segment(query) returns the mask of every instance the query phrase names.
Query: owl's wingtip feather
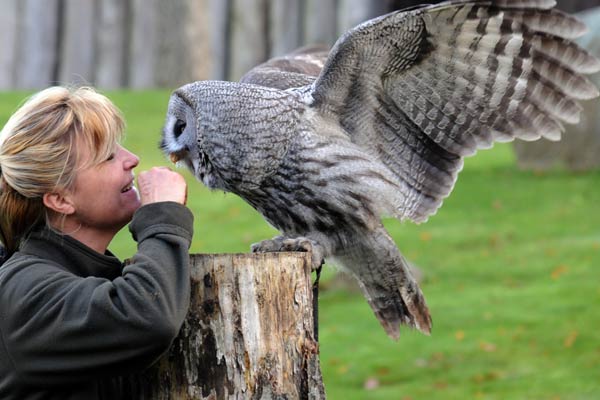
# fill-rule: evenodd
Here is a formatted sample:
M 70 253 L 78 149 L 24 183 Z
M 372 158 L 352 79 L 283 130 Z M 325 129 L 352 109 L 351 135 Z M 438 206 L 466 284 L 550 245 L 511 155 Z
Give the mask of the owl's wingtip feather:
M 407 321 L 397 320 L 393 321 L 385 320 L 378 318 L 388 337 L 394 341 L 398 341 L 400 337 L 400 326 L 404 325 L 417 330 L 423 334 L 431 337 L 432 321 L 428 310 L 425 310 L 426 314 L 424 314 L 420 311 L 417 318 L 413 314 L 410 318 L 406 317 Z

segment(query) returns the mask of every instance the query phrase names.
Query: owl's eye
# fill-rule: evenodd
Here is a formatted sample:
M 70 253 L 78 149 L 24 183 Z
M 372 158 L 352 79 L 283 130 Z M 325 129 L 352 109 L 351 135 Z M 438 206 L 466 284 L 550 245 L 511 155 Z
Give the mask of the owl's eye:
M 184 121 L 177 119 L 174 125 L 173 129 L 173 133 L 176 139 L 177 138 L 183 133 L 183 132 L 186 126 L 186 125 L 185 121 Z

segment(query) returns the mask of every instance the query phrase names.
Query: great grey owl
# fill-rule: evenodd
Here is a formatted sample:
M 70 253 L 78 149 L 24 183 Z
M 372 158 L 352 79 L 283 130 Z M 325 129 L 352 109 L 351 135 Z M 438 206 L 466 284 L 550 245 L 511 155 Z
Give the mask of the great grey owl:
M 585 32 L 584 24 L 554 8 L 554 0 L 457 0 L 387 14 L 364 23 L 342 35 L 329 53 L 322 68 L 304 73 L 293 68 L 294 59 L 310 67 L 311 58 L 300 53 L 286 61 L 272 62 L 252 72 L 240 82 L 200 81 L 178 88 L 170 98 L 161 146 L 171 159 L 188 167 L 208 188 L 237 193 L 283 234 L 274 244 L 298 237 L 320 246 L 326 258 L 346 268 L 358 281 L 365 296 L 389 337 L 398 338 L 400 324 L 406 324 L 429 334 L 432 322 L 423 296 L 399 250 L 381 222 L 382 215 L 421 223 L 436 211 L 452 190 L 465 157 L 498 141 L 545 138 L 559 140 L 564 123 L 577 123 L 580 111 L 578 100 L 597 97 L 598 90 L 582 75 L 600 70 L 600 62 L 569 40 Z

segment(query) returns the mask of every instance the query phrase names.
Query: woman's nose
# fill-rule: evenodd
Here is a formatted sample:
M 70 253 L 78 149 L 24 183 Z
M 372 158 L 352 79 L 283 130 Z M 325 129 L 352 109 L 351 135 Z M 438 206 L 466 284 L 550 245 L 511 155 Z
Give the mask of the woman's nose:
M 125 149 L 124 150 L 126 153 L 125 161 L 126 169 L 132 169 L 136 167 L 139 163 L 139 157 L 133 153 Z

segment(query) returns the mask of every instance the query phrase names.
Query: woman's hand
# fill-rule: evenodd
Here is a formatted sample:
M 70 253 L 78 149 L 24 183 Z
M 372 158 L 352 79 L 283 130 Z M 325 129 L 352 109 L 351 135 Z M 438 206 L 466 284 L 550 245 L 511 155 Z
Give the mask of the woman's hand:
M 157 202 L 168 201 L 176 202 L 185 205 L 187 198 L 187 185 L 184 179 L 180 174 L 173 171 L 166 167 L 154 167 L 148 171 L 144 171 L 140 173 L 137 179 L 137 185 L 139 190 L 141 203 L 143 205 Z

